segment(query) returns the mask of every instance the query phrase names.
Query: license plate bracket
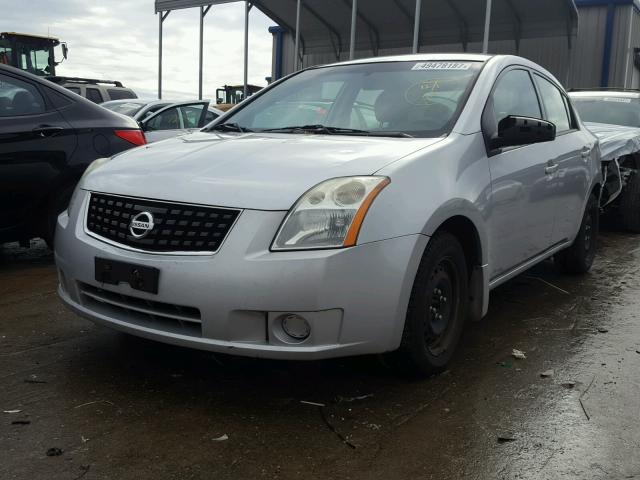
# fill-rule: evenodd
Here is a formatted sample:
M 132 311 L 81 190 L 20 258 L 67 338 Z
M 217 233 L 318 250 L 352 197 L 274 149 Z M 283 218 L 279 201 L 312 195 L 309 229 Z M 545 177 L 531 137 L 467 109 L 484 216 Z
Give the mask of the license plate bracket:
M 122 282 L 127 283 L 134 289 L 154 294 L 158 294 L 158 287 L 160 270 L 156 268 L 142 265 L 95 257 L 95 280 L 100 283 L 104 283 L 116 285 Z

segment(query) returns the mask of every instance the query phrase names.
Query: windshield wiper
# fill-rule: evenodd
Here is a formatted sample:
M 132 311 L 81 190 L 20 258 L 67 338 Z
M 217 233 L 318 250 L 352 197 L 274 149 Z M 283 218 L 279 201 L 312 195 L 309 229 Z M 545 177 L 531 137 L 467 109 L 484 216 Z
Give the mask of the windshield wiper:
M 404 132 L 382 131 L 375 131 L 375 132 L 364 130 L 327 126 L 319 124 L 314 125 L 292 126 L 286 127 L 274 128 L 261 130 L 261 132 L 286 133 L 294 133 L 298 132 L 305 133 L 321 133 L 333 135 L 357 135 L 383 137 L 394 137 L 413 138 L 412 136 Z
M 331 134 L 334 127 L 329 127 L 319 124 L 314 124 L 308 125 L 293 126 L 274 128 L 264 129 L 260 131 L 265 132 L 279 132 L 286 133 L 305 132 L 322 133 L 326 133 Z
M 252 132 L 252 130 L 247 128 L 243 127 L 236 123 L 220 123 L 222 124 L 217 124 L 211 127 L 208 131 L 212 131 L 216 130 L 223 131 L 237 132 L 241 133 Z

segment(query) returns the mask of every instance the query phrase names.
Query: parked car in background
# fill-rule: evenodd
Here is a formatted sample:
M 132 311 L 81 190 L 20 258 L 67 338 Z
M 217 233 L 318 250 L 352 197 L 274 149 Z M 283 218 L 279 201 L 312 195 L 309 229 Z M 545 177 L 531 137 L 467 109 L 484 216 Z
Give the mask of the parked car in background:
M 612 124 L 630 127 L 640 128 L 640 90 L 613 89 L 609 88 L 603 89 L 593 88 L 595 89 L 575 89 L 570 91 L 569 94 L 575 107 L 583 121 L 604 124 Z
M 101 106 L 115 112 L 131 117 L 139 122 L 154 113 L 166 107 L 179 102 L 174 100 L 140 99 L 125 99 L 121 100 L 113 100 L 102 103 Z
M 60 297 L 78 314 L 125 332 L 173 344 L 248 356 L 293 359 L 310 359 L 389 352 L 401 368 L 428 374 L 445 369 L 453 354 L 467 318 L 478 320 L 487 313 L 490 290 L 552 255 L 561 271 L 587 272 L 595 258 L 601 176 L 597 138 L 584 128 L 559 82 L 539 65 L 520 57 L 461 54 L 426 54 L 361 60 L 306 69 L 255 94 L 203 130 L 96 162 L 82 181 L 67 213 L 59 216 L 56 245 Z
M 66 208 L 76 184 L 89 164 L 97 158 L 110 156 L 146 142 L 144 135 L 135 121 L 108 111 L 81 97 L 72 94 L 67 90 L 42 78 L 11 67 L 0 65 L 0 242 L 19 241 L 26 243 L 31 237 L 42 236 L 51 246 L 58 214 Z
M 51 76 L 45 78 L 95 103 L 100 104 L 107 101 L 123 99 L 134 99 L 138 97 L 132 89 L 124 87 L 120 81 L 91 79 L 74 77 Z
M 209 101 L 186 101 L 174 103 L 163 108 L 149 115 L 145 118 L 139 121 L 149 143 L 197 131 L 223 114 L 223 112 L 211 106 Z
M 640 91 L 619 89 L 586 89 L 571 91 L 569 94 L 576 109 L 588 128 L 599 137 L 601 144 L 604 182 L 601 206 L 616 217 L 621 227 L 631 232 L 640 233 Z

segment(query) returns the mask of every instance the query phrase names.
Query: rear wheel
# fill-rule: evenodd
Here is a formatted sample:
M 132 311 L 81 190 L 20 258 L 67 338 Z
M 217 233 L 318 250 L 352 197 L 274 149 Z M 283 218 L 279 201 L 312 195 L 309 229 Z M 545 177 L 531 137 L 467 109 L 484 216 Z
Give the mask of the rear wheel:
M 587 203 L 578 235 L 571 246 L 555 255 L 554 261 L 558 269 L 564 273 L 586 273 L 591 267 L 595 258 L 599 228 L 599 210 L 598 199 L 595 195 L 591 195 Z
M 621 193 L 620 200 L 620 215 L 622 227 L 627 230 L 636 233 L 640 233 L 640 175 L 638 175 L 638 171 L 633 171 L 627 180 L 627 182 Z
M 464 252 L 457 238 L 449 233 L 443 232 L 432 237 L 423 255 L 414 283 L 409 303 L 401 345 L 398 351 L 393 354 L 394 363 L 406 373 L 429 375 L 443 371 L 451 359 L 460 338 L 467 314 L 468 304 L 468 272 Z

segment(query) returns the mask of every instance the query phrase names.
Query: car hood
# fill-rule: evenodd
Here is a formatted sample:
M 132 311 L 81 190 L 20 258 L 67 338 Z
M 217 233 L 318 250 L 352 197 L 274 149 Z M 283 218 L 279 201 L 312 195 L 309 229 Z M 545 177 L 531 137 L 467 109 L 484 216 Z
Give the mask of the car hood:
M 223 134 L 199 132 L 141 147 L 116 156 L 86 176 L 82 185 L 83 189 L 122 195 L 210 205 L 266 210 L 288 210 L 303 193 L 320 182 L 333 177 L 372 174 L 391 162 L 438 142 L 441 138 L 429 139 L 383 138 L 328 135 L 279 134 Z

